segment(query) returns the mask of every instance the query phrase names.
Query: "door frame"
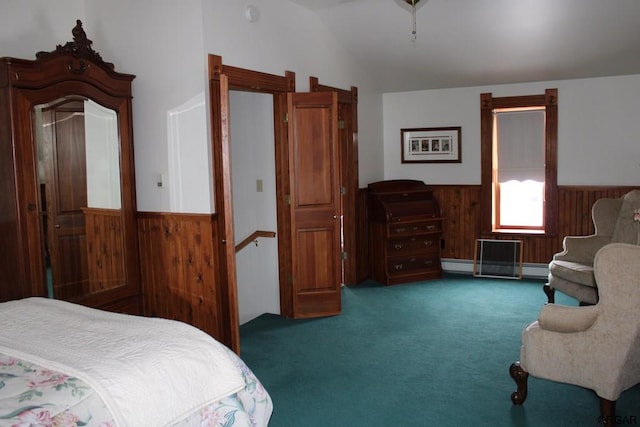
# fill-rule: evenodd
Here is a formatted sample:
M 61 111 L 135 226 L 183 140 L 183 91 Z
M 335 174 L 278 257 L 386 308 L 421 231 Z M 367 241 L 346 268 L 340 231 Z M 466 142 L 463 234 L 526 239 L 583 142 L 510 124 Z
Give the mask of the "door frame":
M 220 321 L 219 329 L 221 340 L 236 353 L 240 352 L 235 249 L 235 239 L 233 229 L 233 221 L 229 127 L 229 90 L 248 91 L 273 95 L 274 135 L 276 166 L 276 180 L 279 280 L 281 315 L 288 317 L 293 315 L 293 291 L 290 285 L 292 274 L 291 216 L 287 198 L 290 193 L 289 182 L 287 110 L 287 93 L 295 91 L 295 72 L 285 71 L 285 76 L 280 76 L 223 64 L 221 55 L 208 54 L 208 68 L 211 129 L 215 210 L 217 217 L 217 246 L 219 257 L 219 275 L 217 307 Z M 357 152 L 357 106 L 357 88 L 353 87 L 348 91 L 332 88 L 318 84 L 317 78 L 311 78 L 311 91 L 337 91 L 339 103 L 349 106 L 350 117 L 345 147 L 340 147 L 341 167 L 340 179 L 345 190 L 347 203 L 343 201 L 343 214 L 346 224 L 352 224 L 345 228 L 345 247 L 352 247 L 344 267 L 346 282 L 355 283 L 356 272 L 355 239 L 355 203 L 358 191 Z M 345 169 L 351 173 L 346 181 L 344 177 Z
M 341 207 L 343 234 L 343 251 L 346 255 L 343 259 L 343 284 L 357 284 L 356 254 L 357 250 L 356 232 L 357 228 L 357 208 L 359 184 L 358 153 L 358 90 L 354 85 L 348 90 L 342 89 L 320 84 L 318 78 L 311 76 L 309 82 L 310 92 L 337 92 L 339 105 L 338 120 L 342 123 L 338 131 L 340 166 L 340 178 L 343 189 L 341 201 Z

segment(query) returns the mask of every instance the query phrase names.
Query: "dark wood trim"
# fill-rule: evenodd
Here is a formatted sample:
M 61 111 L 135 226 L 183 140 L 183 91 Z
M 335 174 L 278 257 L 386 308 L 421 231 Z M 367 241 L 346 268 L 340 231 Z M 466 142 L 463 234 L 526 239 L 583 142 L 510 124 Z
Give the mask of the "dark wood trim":
M 214 221 L 218 215 L 215 213 L 197 214 L 199 213 L 177 213 L 161 212 L 139 211 L 137 214 L 138 219 L 154 219 L 161 219 L 165 217 L 181 218 L 181 220 L 188 221 L 206 221 L 204 220 Z
M 221 56 L 209 54 L 209 79 L 218 81 L 221 75 L 225 75 L 228 80 L 228 85 L 230 89 L 252 91 L 262 93 L 266 93 L 295 92 L 295 73 L 290 71 L 285 71 L 285 76 L 281 76 L 232 66 L 223 64 Z
M 289 176 L 290 172 L 289 157 L 289 149 L 288 124 L 283 118 L 288 111 L 287 98 L 287 93 L 283 92 L 274 95 L 274 121 L 275 143 L 276 181 L 276 197 L 278 241 L 278 262 L 280 309 L 281 315 L 287 317 L 293 317 L 293 292 L 292 279 L 293 275 L 292 254 L 292 235 L 291 224 L 292 220 L 290 207 L 287 201 L 291 192 Z
M 549 236 L 556 236 L 558 231 L 558 187 L 557 180 L 558 158 L 558 106 L 557 102 L 558 96 L 558 89 L 546 89 L 544 98 L 546 115 L 545 126 L 545 208 L 544 216 L 545 234 Z
M 483 233 L 492 233 L 492 223 L 493 201 L 492 193 L 493 183 L 492 175 L 493 165 L 492 149 L 493 143 L 493 110 L 500 108 L 515 108 L 537 106 L 544 106 L 546 114 L 545 125 L 545 205 L 544 218 L 545 236 L 555 236 L 558 231 L 557 141 L 558 121 L 558 89 L 547 89 L 543 95 L 531 95 L 494 98 L 491 93 L 482 93 L 480 97 L 481 145 L 481 201 L 481 228 Z
M 215 210 L 218 214 L 217 229 L 217 239 L 214 243 L 219 257 L 220 277 L 218 297 L 216 304 L 221 313 L 220 322 L 222 341 L 236 353 L 240 352 L 236 269 L 235 256 L 231 184 L 230 131 L 229 102 L 228 98 L 229 90 L 227 75 L 221 74 L 216 78 L 210 74 L 210 105 L 213 166 L 215 175 L 214 180 L 214 188 Z M 210 55 L 209 73 L 215 72 L 216 66 L 211 63 L 215 58 Z
M 480 97 L 481 103 L 481 166 L 481 199 L 482 203 L 479 210 L 480 226 L 482 230 L 491 231 L 492 227 L 492 154 L 493 128 L 493 98 L 491 93 L 482 93 Z
M 338 96 L 338 103 L 350 104 L 354 103 L 357 104 L 357 87 L 352 86 L 350 90 L 347 90 L 325 85 L 319 83 L 318 78 L 312 76 L 309 78 L 310 84 L 310 92 L 317 92 L 330 91 L 337 92 Z

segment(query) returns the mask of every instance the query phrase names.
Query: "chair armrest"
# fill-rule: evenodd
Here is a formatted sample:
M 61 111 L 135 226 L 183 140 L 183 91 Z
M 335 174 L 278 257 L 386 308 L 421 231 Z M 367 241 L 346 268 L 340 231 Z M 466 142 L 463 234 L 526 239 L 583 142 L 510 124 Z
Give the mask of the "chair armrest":
M 592 265 L 595 256 L 599 249 L 611 242 L 611 236 L 588 235 L 590 236 L 566 236 L 563 241 L 563 252 L 558 253 L 553 256 L 553 260 L 560 260 L 584 263 L 590 265 Z
M 592 306 L 575 307 L 552 304 L 546 304 L 542 309 L 538 318 L 538 322 L 541 328 L 545 330 L 564 333 L 568 333 L 584 331 L 590 328 L 594 323 L 598 316 L 600 311 L 600 307 L 596 305 Z

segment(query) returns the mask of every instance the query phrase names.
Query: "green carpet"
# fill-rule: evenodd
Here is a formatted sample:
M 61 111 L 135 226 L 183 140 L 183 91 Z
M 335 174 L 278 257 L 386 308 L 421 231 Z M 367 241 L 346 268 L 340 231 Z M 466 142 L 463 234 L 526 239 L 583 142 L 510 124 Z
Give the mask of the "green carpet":
M 598 426 L 599 405 L 597 396 L 590 390 L 530 377 L 528 399 L 522 407 L 514 407 L 509 399 L 516 386 L 508 374 L 509 365 L 518 359 L 521 333 L 524 327 L 536 318 L 546 299 L 539 281 L 492 279 L 451 275 L 439 280 L 385 287 L 373 282 L 343 289 L 343 313 L 339 316 L 318 319 L 296 320 L 265 314 L 241 326 L 241 356 L 262 382 L 273 399 L 275 409 L 269 427 L 350 427 L 431 426 Z M 617 415 L 633 417 L 640 423 L 640 386 L 624 392 L 617 405 Z M 557 303 L 576 305 L 570 298 L 557 293 Z

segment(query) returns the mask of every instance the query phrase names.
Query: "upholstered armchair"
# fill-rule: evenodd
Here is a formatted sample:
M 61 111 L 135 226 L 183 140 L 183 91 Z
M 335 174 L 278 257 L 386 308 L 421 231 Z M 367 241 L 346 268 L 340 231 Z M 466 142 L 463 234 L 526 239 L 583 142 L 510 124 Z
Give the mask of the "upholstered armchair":
M 608 198 L 596 200 L 592 208 L 592 218 L 595 229 L 595 234 L 587 236 L 566 236 L 563 241 L 564 250 L 554 255 L 549 265 L 548 283 L 544 285 L 544 291 L 550 303 L 554 302 L 556 289 L 578 300 L 581 305 L 595 304 L 598 300 L 598 286 L 594 276 L 593 261 L 598 250 L 608 243 L 616 242 L 638 244 L 640 222 L 634 221 L 634 211 L 640 208 L 640 190 L 633 190 L 621 198 L 614 199 Z
M 612 243 L 603 247 L 595 257 L 594 270 L 599 292 L 599 301 L 596 305 L 579 307 L 548 304 L 543 307 L 537 320 L 526 327 L 522 335 L 522 344 L 520 352 L 520 361 L 511 365 L 510 372 L 517 385 L 517 390 L 511 397 L 514 404 L 521 405 L 527 397 L 527 379 L 529 375 L 541 378 L 579 386 L 594 390 L 600 399 L 601 414 L 605 420 L 613 420 L 615 415 L 615 402 L 623 391 L 640 383 L 640 317 L 637 312 L 640 305 L 640 246 L 621 243 Z

